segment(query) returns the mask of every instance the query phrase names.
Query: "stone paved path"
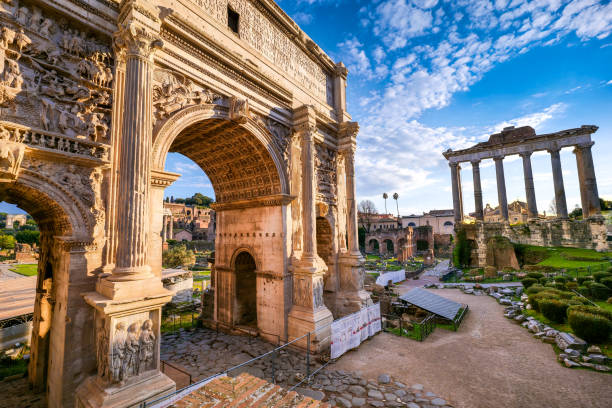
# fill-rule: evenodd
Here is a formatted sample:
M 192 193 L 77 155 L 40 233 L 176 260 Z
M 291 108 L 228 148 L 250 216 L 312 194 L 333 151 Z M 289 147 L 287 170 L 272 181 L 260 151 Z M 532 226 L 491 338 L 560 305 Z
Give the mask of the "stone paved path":
M 450 261 L 448 260 L 443 260 L 432 268 L 431 268 L 427 270 L 423 273 L 423 276 L 432 276 L 439 277 L 446 272 L 449 268 Z
M 16 273 L 9 270 L 12 266 L 13 265 L 5 264 L 0 264 L 0 282 L 16 279 L 24 278 L 24 276 Z
M 438 328 L 422 343 L 383 332 L 362 344 L 358 350 L 349 352 L 336 363 L 334 370 L 361 371 L 365 377 L 373 378 L 383 371 L 393 376 L 395 380 L 406 384 L 419 383 L 447 397 L 454 407 L 478 408 L 501 407 L 612 408 L 612 375 L 584 370 L 572 370 L 560 365 L 551 346 L 533 338 L 529 332 L 503 317 L 503 308 L 488 296 L 474 296 L 463 294 L 460 290 L 446 289 L 432 292 L 470 306 L 470 311 L 457 332 L 448 331 Z
M 35 291 L 37 276 L 26 277 L 19 274 L 20 279 L 9 279 L 0 282 L 0 320 L 2 320 L 24 314 L 33 313 L 35 300 Z

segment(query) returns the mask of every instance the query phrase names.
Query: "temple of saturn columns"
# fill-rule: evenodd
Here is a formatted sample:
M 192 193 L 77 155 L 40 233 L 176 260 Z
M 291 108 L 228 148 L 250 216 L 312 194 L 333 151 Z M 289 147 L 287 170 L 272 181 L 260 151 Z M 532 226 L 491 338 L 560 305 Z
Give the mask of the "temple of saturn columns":
M 292 340 L 372 302 L 363 290 L 363 260 L 358 246 L 354 160 L 358 127 L 346 110 L 347 68 L 331 60 L 272 0 L 2 0 L 0 8 L 0 200 L 16 204 L 31 214 L 42 230 L 29 379 L 35 391 L 46 392 L 49 407 L 127 407 L 173 391 L 176 385 L 160 371 L 160 309 L 173 295 L 161 283 L 162 232 L 167 236 L 163 206 L 164 190 L 181 175 L 164 170 L 167 152 L 180 152 L 201 166 L 214 186 L 216 201 L 214 318 L 222 329 L 247 324 L 263 338 Z M 311 337 L 311 349 L 320 349 L 330 341 L 324 329 Z
M 590 136 L 597 131 L 598 126 L 584 126 L 548 134 L 537 135 L 532 127 L 526 126 L 518 128 L 510 127 L 490 136 L 489 140 L 463 150 L 448 150 L 442 154 L 448 160 L 451 171 L 452 193 L 456 227 L 465 229 L 470 240 L 474 241 L 473 261 L 476 266 L 485 266 L 486 258 L 486 241 L 493 236 L 504 236 L 516 243 L 547 246 L 564 246 L 588 248 L 599 250 L 607 249 L 606 232 L 603 218 L 601 214 L 593 159 L 591 150 L 594 143 Z M 522 159 L 526 197 L 529 217 L 527 226 L 511 226 L 508 221 L 508 206 L 503 159 L 512 155 L 520 155 Z M 532 153 L 543 150 L 550 154 L 555 195 L 556 219 L 539 219 L 531 162 Z M 583 215 L 583 221 L 569 220 L 560 156 L 560 149 L 573 146 L 576 159 Z M 485 159 L 493 159 L 495 163 L 499 207 L 504 223 L 484 223 L 483 200 L 480 173 L 480 162 Z M 463 198 L 461 183 L 461 163 L 470 163 L 472 167 L 475 207 L 475 224 L 464 224 Z

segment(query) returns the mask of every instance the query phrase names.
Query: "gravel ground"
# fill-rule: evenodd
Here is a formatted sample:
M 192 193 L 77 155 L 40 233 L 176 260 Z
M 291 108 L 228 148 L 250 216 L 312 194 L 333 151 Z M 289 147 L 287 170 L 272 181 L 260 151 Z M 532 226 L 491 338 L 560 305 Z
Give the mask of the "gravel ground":
M 0 264 L 0 282 L 16 279 L 24 278 L 24 276 L 14 272 L 13 272 L 8 269 L 14 265 L 4 264 Z
M 491 297 L 466 295 L 458 290 L 449 289 L 432 291 L 450 299 L 469 304 L 470 310 L 459 330 L 455 332 L 437 329 L 422 343 L 383 332 L 361 345 L 359 349 L 346 354 L 332 368 L 336 370 L 359 371 L 366 377 L 375 377 L 382 372 L 392 375 L 396 380 L 407 384 L 420 383 L 446 397 L 456 407 L 504 407 L 607 408 L 612 407 L 612 375 L 584 370 L 568 369 L 557 363 L 553 347 L 534 338 L 528 331 L 504 318 L 502 308 Z

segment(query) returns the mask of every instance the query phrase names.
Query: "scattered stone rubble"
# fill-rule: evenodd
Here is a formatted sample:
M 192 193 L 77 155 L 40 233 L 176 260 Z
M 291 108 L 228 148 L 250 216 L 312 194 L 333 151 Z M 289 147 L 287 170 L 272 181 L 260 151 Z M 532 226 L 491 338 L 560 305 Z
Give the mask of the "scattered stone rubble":
M 395 381 L 387 374 L 380 375 L 377 380 L 367 379 L 359 372 L 333 371 L 330 365 L 313 376 L 310 383 L 304 382 L 295 389 L 299 394 L 329 403 L 331 406 L 346 407 L 396 407 L 425 408 L 452 407 L 447 401 L 433 393 L 424 391 L 423 385 L 417 384 L 410 386 Z M 220 333 L 207 329 L 197 329 L 192 331 L 184 330 L 163 334 L 161 346 L 161 359 L 192 374 L 193 381 L 204 379 L 272 350 L 274 346 L 257 338 L 251 338 Z M 272 382 L 273 374 L 276 384 L 286 388 L 296 385 L 305 378 L 306 363 L 304 355 L 298 352 L 284 349 L 280 351 L 273 367 L 271 357 L 264 358 L 227 374 L 233 377 L 245 372 L 256 377 Z M 315 358 L 311 358 L 311 373 L 316 371 L 321 365 Z
M 539 339 L 545 343 L 555 345 L 560 351 L 557 360 L 568 368 L 583 367 L 602 372 L 607 372 L 611 371 L 609 358 L 603 354 L 600 348 L 594 345 L 589 346 L 585 341 L 570 333 L 559 331 L 542 323 L 533 317 L 524 315 L 522 311 L 531 309 L 527 295 L 522 293 L 523 288 L 497 288 L 493 286 L 487 289 L 489 295 L 497 300 L 500 304 L 505 306 L 504 311 L 504 316 L 519 324 L 533 334 L 534 338 Z M 520 295 L 520 301 L 513 300 Z

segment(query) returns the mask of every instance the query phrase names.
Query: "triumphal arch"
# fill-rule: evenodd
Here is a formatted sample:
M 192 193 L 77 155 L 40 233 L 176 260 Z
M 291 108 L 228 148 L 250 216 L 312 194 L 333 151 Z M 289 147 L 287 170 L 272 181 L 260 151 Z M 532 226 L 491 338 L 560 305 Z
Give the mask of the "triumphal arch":
M 346 67 L 333 61 L 271 0 L 0 0 L 0 199 L 20 205 L 36 219 L 42 234 L 29 379 L 36 390 L 46 390 L 49 406 L 129 406 L 173 390 L 176 385 L 159 371 L 160 309 L 172 296 L 160 283 L 164 190 L 180 176 L 164 169 L 167 152 L 181 152 L 201 166 L 215 187 L 217 218 L 214 319 L 227 328 L 247 323 L 263 337 L 291 339 L 328 324 L 334 318 L 359 309 L 370 300 L 363 290 L 363 261 L 358 248 L 354 172 L 354 158 L 358 128 L 346 111 Z M 326 344 L 325 329 L 312 336 L 313 348 Z

